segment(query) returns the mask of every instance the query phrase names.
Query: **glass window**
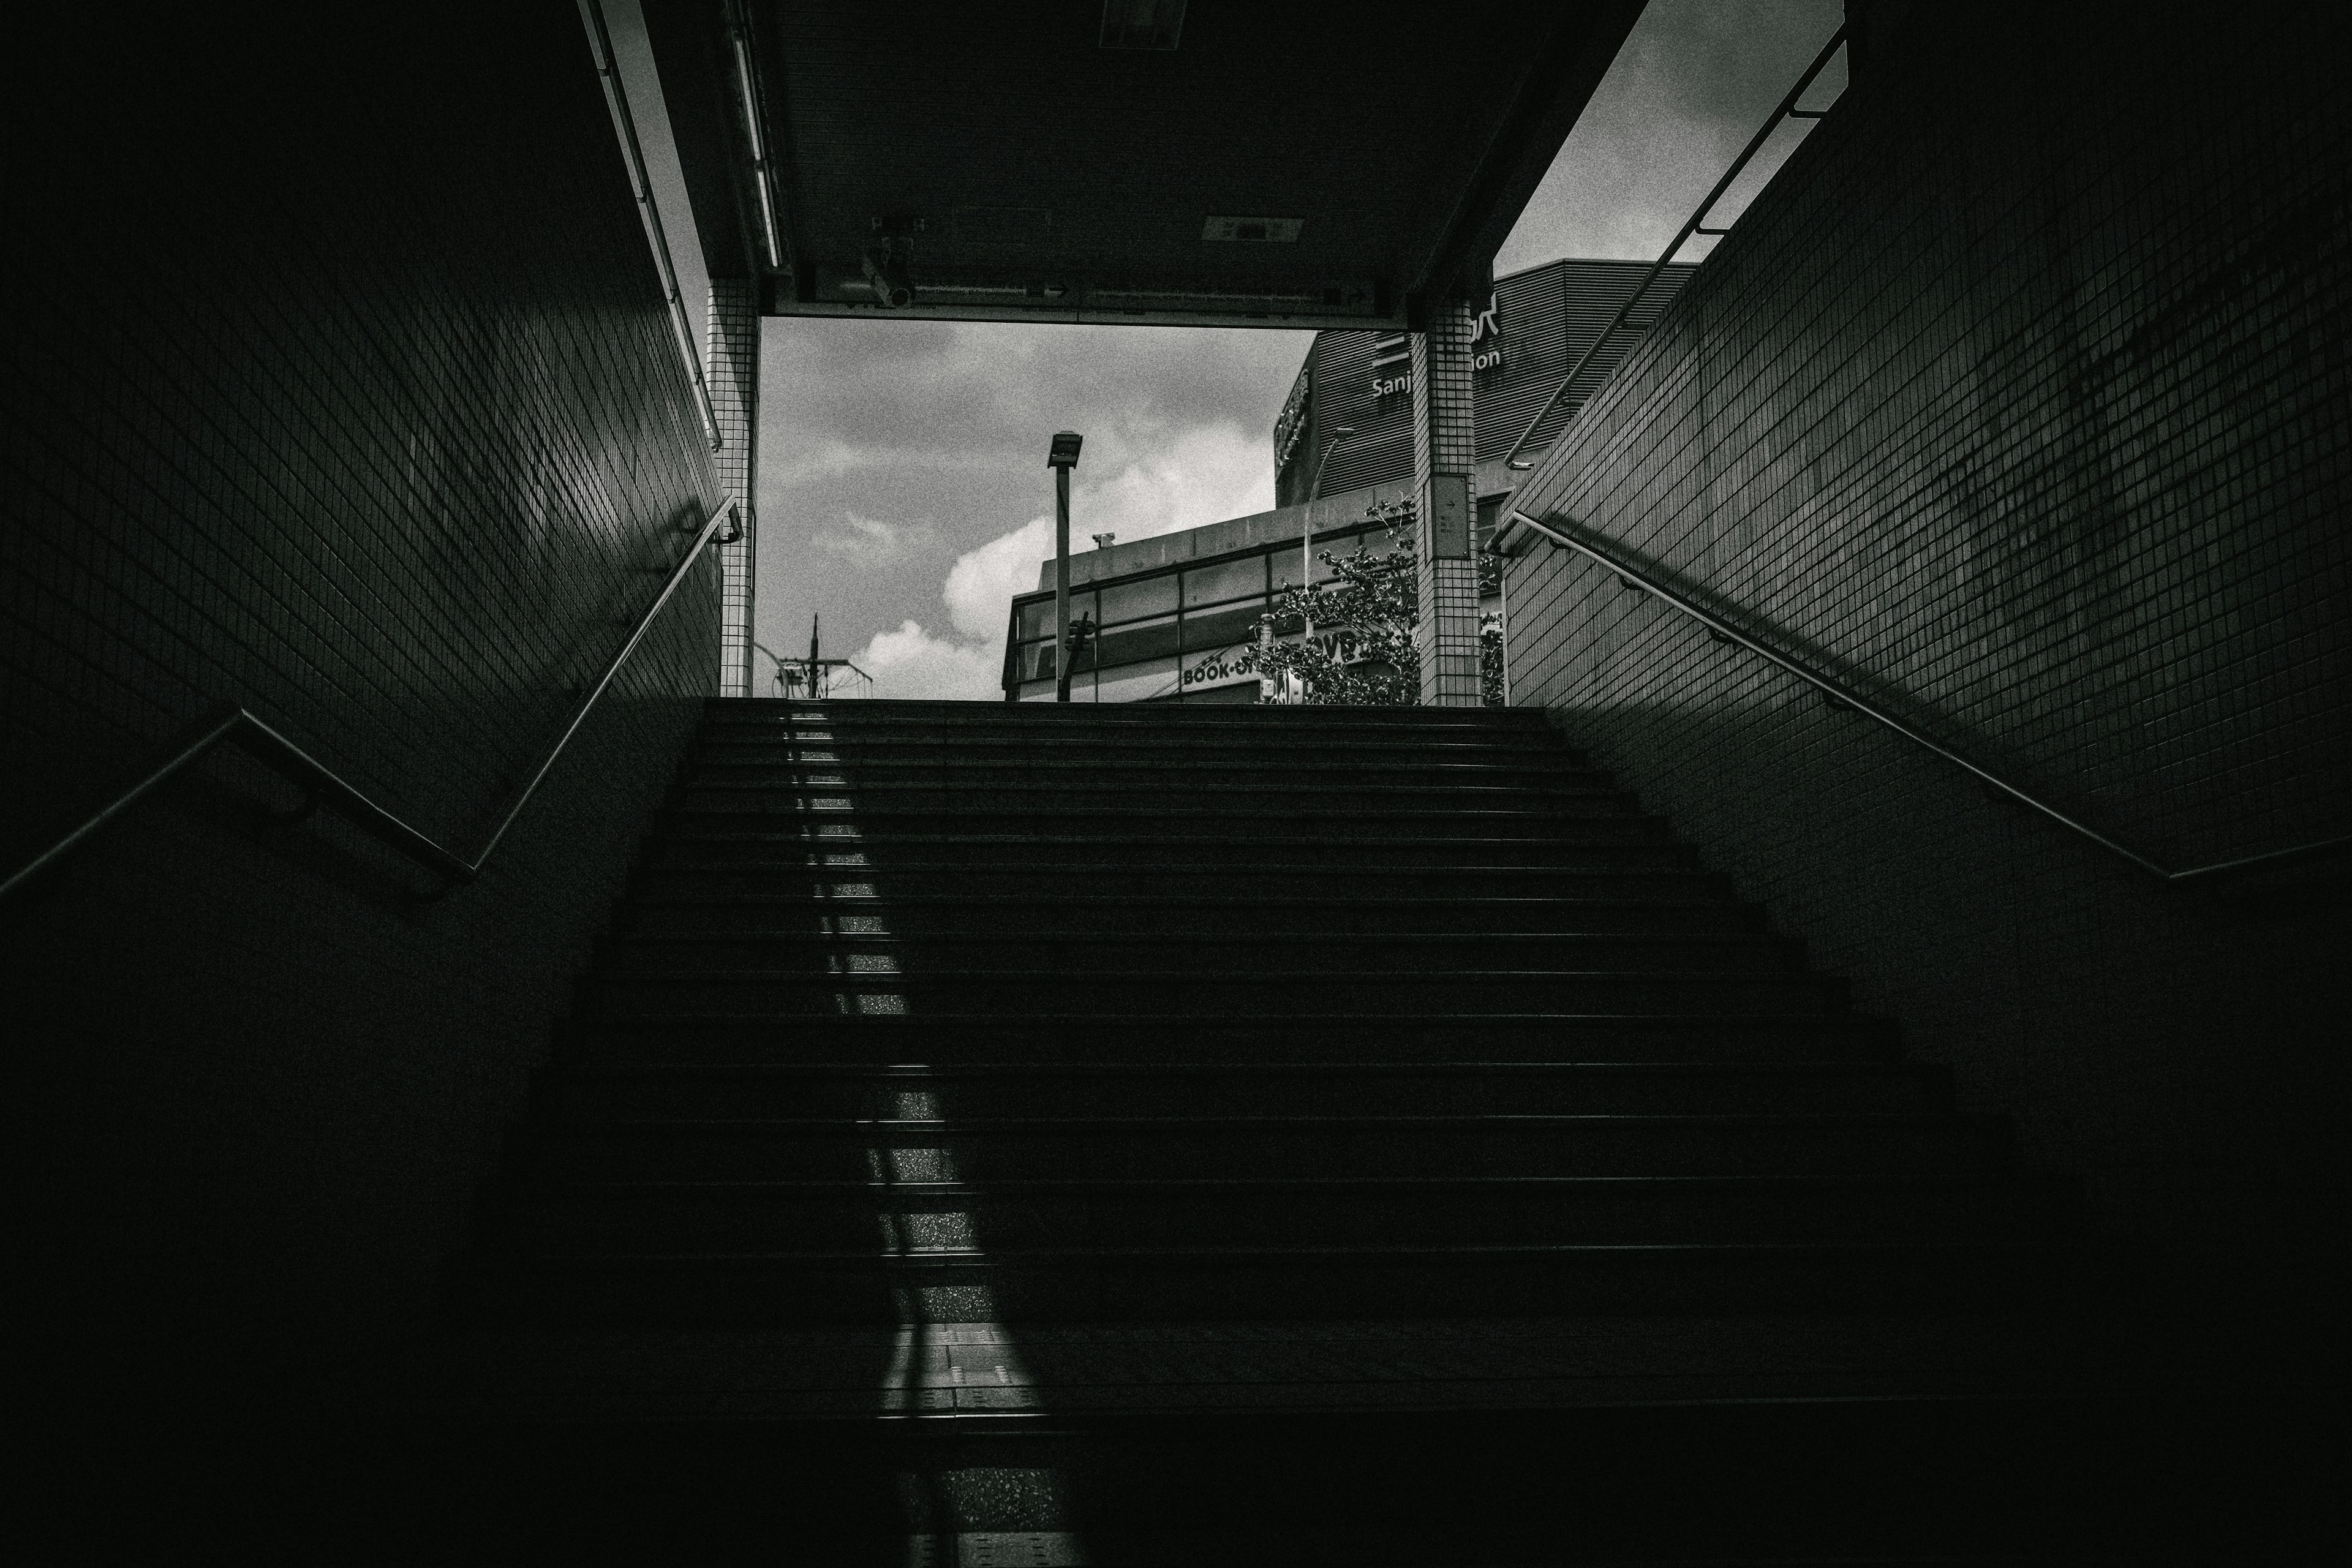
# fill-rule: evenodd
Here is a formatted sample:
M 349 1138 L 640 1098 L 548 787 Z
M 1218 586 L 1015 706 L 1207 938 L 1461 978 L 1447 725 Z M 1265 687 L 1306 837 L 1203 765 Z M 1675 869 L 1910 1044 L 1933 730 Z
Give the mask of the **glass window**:
M 1017 678 L 1024 680 L 1044 679 L 1051 680 L 1057 673 L 1055 644 L 1050 640 L 1025 644 L 1019 648 L 1016 663 Z
M 1178 576 L 1173 572 L 1153 578 L 1106 587 L 1100 591 L 1101 607 L 1098 620 L 1106 625 L 1174 612 L 1177 607 Z
M 1174 653 L 1179 649 L 1178 625 L 1172 615 L 1149 622 L 1110 628 L 1097 638 L 1099 665 L 1109 668 Z
M 1249 640 L 1253 637 L 1255 625 L 1265 611 L 1265 601 L 1260 598 L 1207 612 L 1189 612 L 1184 616 L 1182 646 L 1187 651 L 1215 648 Z
M 1266 560 L 1261 555 L 1203 567 L 1187 569 L 1182 574 L 1182 597 L 1185 607 L 1214 604 L 1252 595 L 1262 595 L 1265 588 Z
M 1097 700 L 1103 701 L 1135 701 L 1172 695 L 1179 689 L 1178 660 L 1171 656 L 1105 670 L 1098 678 Z
M 1050 595 L 1021 607 L 1021 637 L 1050 637 L 1054 633 L 1054 601 Z M 1070 592 L 1070 621 L 1077 621 L 1078 616 L 1094 615 L 1094 591 L 1089 588 L 1073 588 Z
M 1023 605 L 1019 609 L 1018 638 L 1052 637 L 1055 625 L 1055 599 L 1047 596 L 1033 603 Z M 1094 591 L 1073 589 L 1070 597 L 1070 617 L 1074 623 L 1085 616 L 1097 615 Z

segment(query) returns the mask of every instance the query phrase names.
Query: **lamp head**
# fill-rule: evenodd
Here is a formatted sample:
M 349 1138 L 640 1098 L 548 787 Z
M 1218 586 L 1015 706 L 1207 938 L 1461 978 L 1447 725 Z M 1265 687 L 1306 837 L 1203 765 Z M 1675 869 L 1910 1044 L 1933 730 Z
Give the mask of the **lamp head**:
M 1078 432 L 1064 431 L 1056 433 L 1052 438 L 1047 461 L 1050 468 L 1073 468 L 1077 465 L 1083 437 Z
M 864 274 L 880 303 L 889 309 L 902 309 L 913 303 L 915 296 L 907 261 L 906 249 L 896 242 L 886 240 L 878 250 L 869 252 L 864 257 L 862 264 Z

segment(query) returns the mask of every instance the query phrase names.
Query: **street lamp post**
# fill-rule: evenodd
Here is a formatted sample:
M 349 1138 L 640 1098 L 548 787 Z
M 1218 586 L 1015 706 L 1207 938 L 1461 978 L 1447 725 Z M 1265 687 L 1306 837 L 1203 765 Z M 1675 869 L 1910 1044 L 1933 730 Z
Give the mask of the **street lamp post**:
M 1056 491 L 1055 620 L 1056 629 L 1056 702 L 1069 702 L 1074 651 L 1070 645 L 1069 582 L 1069 476 L 1078 460 L 1083 436 L 1065 430 L 1052 437 L 1047 465 L 1055 469 Z
M 1302 650 L 1311 645 L 1313 635 L 1310 601 L 1307 595 L 1313 578 L 1311 545 L 1313 511 L 1329 457 L 1338 445 L 1355 435 L 1351 427 L 1343 426 L 1336 428 L 1325 445 L 1310 483 L 1302 525 L 1301 548 L 1302 581 Z M 1300 697 L 1303 701 L 1306 690 L 1304 673 L 1300 677 Z

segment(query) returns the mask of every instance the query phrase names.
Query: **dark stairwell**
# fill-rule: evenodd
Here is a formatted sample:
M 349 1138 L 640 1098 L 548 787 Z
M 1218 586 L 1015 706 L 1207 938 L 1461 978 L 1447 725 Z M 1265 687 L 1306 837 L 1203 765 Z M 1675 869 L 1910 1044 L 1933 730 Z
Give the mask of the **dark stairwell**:
M 1842 989 L 1532 712 L 730 703 L 711 706 L 453 1280 L 451 1321 L 407 1396 L 470 1499 L 519 1528 L 686 1536 L 754 1521 L 826 1561 L 960 1561 L 1064 1562 L 1527 1562 L 1926 1553 L 2064 1561 L 2121 1523 L 2084 1445 L 2122 1443 L 2101 1281 L 2062 1179 L 2018 1169 L 2004 1120 L 1956 1112 L 1941 1073 L 1904 1059 L 1895 1028 L 1848 1011 Z

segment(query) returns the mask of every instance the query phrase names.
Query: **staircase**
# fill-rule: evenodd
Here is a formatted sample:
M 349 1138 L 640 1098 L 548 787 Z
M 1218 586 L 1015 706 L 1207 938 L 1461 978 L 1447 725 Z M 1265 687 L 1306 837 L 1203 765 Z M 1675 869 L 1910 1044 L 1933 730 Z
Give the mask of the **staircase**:
M 1634 802 L 1529 712 L 735 701 L 714 703 L 481 1215 L 422 1404 L 463 1434 L 481 1474 L 563 1475 L 564 1518 L 643 1525 L 653 1492 L 671 1500 L 661 1540 L 754 1496 L 812 1562 L 1196 1563 L 1914 1560 L 1904 1552 L 2077 1561 L 2049 1521 L 2084 1432 L 2072 1203 L 2063 1184 L 2019 1170 L 2001 1120 L 1956 1110 L 1944 1075 L 1917 1062 Z

